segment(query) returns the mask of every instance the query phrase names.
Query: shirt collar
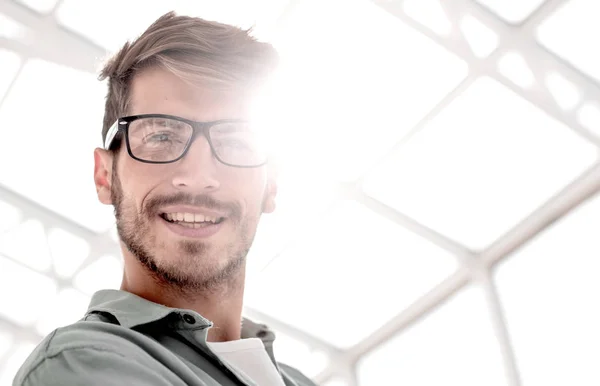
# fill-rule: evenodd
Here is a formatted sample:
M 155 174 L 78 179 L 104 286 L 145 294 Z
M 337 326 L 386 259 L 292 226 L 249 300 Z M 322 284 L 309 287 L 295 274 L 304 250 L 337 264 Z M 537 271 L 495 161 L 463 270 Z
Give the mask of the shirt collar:
M 195 326 L 203 325 L 207 327 L 212 327 L 213 323 L 196 312 L 191 310 L 168 307 L 148 300 L 127 291 L 110 289 L 97 291 L 92 297 L 86 315 L 96 312 L 105 312 L 110 314 L 116 318 L 120 325 L 126 328 L 131 328 L 157 321 L 163 319 L 172 314 L 188 315 L 192 315 L 196 320 Z M 253 322 L 249 319 L 243 317 L 241 335 L 242 339 L 256 337 L 261 339 L 266 344 L 272 345 L 275 338 L 274 334 L 266 325 Z

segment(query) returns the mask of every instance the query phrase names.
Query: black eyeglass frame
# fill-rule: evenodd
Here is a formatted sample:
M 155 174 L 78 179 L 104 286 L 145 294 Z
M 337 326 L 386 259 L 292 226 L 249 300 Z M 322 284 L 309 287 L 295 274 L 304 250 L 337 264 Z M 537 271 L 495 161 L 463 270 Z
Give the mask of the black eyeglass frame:
M 126 145 L 129 156 L 140 162 L 155 164 L 166 164 L 176 162 L 181 159 L 186 155 L 197 136 L 201 134 L 206 138 L 213 156 L 221 163 L 228 166 L 242 168 L 256 168 L 264 165 L 269 161 L 267 156 L 264 162 L 254 165 L 240 165 L 224 162 L 218 155 L 214 148 L 209 132 L 210 128 L 218 124 L 234 122 L 248 122 L 244 120 L 230 119 L 203 122 L 190 120 L 177 116 L 165 114 L 142 114 L 123 117 L 119 118 L 115 122 L 109 129 L 107 133 L 104 145 L 104 150 L 109 150 L 114 143 L 119 133 L 123 133 L 126 141 Z M 151 161 L 139 158 L 134 155 L 131 149 L 128 132 L 130 123 L 143 118 L 160 118 L 176 120 L 188 124 L 192 127 L 193 131 L 181 155 L 175 159 L 168 161 Z

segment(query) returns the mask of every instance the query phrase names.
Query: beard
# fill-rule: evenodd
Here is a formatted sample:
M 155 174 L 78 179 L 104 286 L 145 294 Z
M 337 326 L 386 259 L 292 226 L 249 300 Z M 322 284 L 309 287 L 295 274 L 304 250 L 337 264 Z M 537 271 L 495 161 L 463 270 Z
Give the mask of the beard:
M 176 291 L 182 295 L 198 293 L 212 293 L 234 287 L 245 265 L 246 258 L 255 235 L 260 213 L 242 219 L 242 210 L 238 204 L 221 202 L 207 195 L 192 195 L 182 192 L 169 196 L 158 196 L 148 199 L 143 208 L 138 212 L 133 201 L 125 196 L 116 169 L 116 162 L 113 162 L 113 184 L 111 188 L 111 196 L 114 207 L 117 229 L 120 239 L 127 249 L 148 272 L 159 286 Z M 227 220 L 235 231 L 224 246 L 212 245 L 204 241 L 188 240 L 180 240 L 176 244 L 167 240 L 157 241 L 157 232 L 152 232 L 152 222 L 161 220 L 156 218 L 159 214 L 157 209 L 163 206 L 177 204 L 200 206 L 227 214 Z

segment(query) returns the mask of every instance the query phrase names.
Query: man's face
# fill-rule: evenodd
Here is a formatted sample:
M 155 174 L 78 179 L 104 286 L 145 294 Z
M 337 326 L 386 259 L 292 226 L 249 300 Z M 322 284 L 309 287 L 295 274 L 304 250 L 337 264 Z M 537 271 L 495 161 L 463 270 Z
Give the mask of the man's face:
M 117 159 L 113 160 L 106 151 L 96 158 L 96 176 L 103 165 L 111 177 L 107 177 L 110 193 L 103 192 L 96 177 L 100 201 L 114 205 L 119 235 L 126 249 L 161 282 L 184 289 L 211 289 L 234 277 L 244 265 L 246 255 L 254 238 L 261 213 L 274 210 L 275 183 L 269 177 L 265 166 L 256 168 L 238 168 L 222 164 L 212 155 L 207 139 L 198 135 L 183 159 L 170 164 L 149 164 L 134 160 L 128 155 L 124 140 Z M 132 82 L 130 115 L 159 113 L 178 116 L 197 121 L 210 121 L 222 119 L 249 119 L 249 100 L 233 93 L 219 93 L 190 85 L 163 69 L 148 69 L 135 76 Z

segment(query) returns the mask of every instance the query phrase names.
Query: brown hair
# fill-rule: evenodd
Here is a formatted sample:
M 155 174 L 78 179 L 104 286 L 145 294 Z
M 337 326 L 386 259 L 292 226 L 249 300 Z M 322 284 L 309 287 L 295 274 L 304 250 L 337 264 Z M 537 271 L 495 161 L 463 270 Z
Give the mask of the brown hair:
M 186 81 L 219 90 L 234 89 L 251 89 L 261 83 L 276 68 L 278 56 L 274 48 L 269 44 L 258 41 L 250 35 L 251 31 L 232 26 L 195 17 L 177 15 L 173 12 L 169 12 L 158 19 L 140 36 L 132 42 L 128 42 L 106 63 L 99 76 L 99 80 L 108 79 L 108 86 L 102 132 L 103 143 L 109 128 L 119 117 L 126 115 L 129 107 L 131 82 L 136 73 L 145 68 L 153 66 L 161 66 Z

